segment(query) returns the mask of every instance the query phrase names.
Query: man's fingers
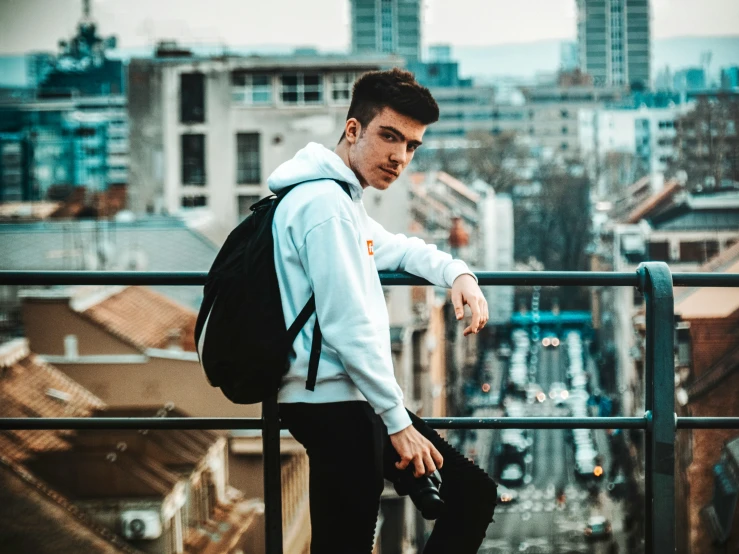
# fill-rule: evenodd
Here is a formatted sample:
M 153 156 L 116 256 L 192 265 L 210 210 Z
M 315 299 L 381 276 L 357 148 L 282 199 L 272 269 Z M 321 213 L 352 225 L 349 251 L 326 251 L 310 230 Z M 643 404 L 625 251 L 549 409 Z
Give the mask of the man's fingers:
M 469 328 L 474 332 L 476 332 L 481 328 L 480 323 L 481 325 L 482 316 L 480 306 L 478 302 L 467 303 L 472 311 L 472 320 L 471 324 Z
M 464 317 L 464 306 L 462 297 L 461 293 L 457 291 L 453 291 L 452 296 L 452 302 L 455 310 L 455 314 L 458 321 Z
M 410 464 L 411 460 L 410 458 L 406 459 L 401 459 L 400 461 L 396 462 L 395 466 L 400 470 L 405 470 L 408 466 Z
M 426 474 L 426 470 L 424 464 L 423 458 L 419 455 L 414 457 L 413 461 L 414 465 L 414 470 L 415 468 L 414 475 L 415 477 L 419 477 Z
M 430 475 L 436 470 L 436 466 L 432 457 L 430 451 L 424 454 L 425 475 Z
M 443 465 L 443 457 L 433 444 L 432 443 L 431 450 L 431 456 L 434 462 L 437 469 L 441 469 Z
M 481 330 L 486 324 L 489 318 L 487 303 L 485 299 L 481 297 L 480 301 L 480 305 L 481 319 L 480 326 L 478 330 Z

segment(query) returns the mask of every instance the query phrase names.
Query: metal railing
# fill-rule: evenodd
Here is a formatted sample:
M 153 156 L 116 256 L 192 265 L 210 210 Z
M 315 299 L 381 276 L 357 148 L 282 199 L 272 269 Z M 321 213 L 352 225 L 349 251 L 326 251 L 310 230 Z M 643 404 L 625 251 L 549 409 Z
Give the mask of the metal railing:
M 646 262 L 633 272 L 476 272 L 480 285 L 599 286 L 630 286 L 638 288 L 646 300 L 645 414 L 641 417 L 520 417 L 480 418 L 472 417 L 426 418 L 427 424 L 436 429 L 499 429 L 504 428 L 537 429 L 639 429 L 645 431 L 645 499 L 646 503 L 645 548 L 649 554 L 675 552 L 675 438 L 677 429 L 739 429 L 739 417 L 677 417 L 675 413 L 674 350 L 674 287 L 739 287 L 739 274 L 697 273 L 671 273 L 668 266 L 661 262 Z M 280 423 L 275 400 L 263 404 L 262 418 L 216 418 L 202 417 L 144 418 L 0 418 L 0 430 L 121 429 L 206 429 L 210 430 L 253 429 L 262 431 L 264 466 L 266 548 L 267 554 L 281 554 L 283 549 L 280 462 Z M 0 285 L 203 285 L 206 275 L 202 272 L 152 272 L 0 271 Z M 380 273 L 383 285 L 431 285 L 427 280 L 401 273 Z

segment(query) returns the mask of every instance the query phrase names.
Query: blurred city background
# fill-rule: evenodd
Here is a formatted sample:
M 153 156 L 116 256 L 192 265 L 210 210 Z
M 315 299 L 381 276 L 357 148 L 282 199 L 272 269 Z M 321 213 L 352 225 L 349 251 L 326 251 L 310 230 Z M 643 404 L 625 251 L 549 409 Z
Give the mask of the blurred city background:
M 207 271 L 228 234 L 268 192 L 267 176 L 311 140 L 333 148 L 342 133 L 354 80 L 365 71 L 404 66 L 432 91 L 440 106 L 440 121 L 430 127 L 409 169 L 386 191 L 366 190 L 364 206 L 388 230 L 422 237 L 481 271 L 560 270 L 634 271 L 642 261 L 666 261 L 674 271 L 739 272 L 739 5 L 733 0 L 454 0 L 278 0 L 272 1 L 0 0 L 0 270 Z M 263 553 L 264 510 L 260 435 L 250 431 L 0 431 L 0 551 L 16 553 Z M 644 412 L 645 314 L 642 295 L 630 288 L 524 287 L 485 287 L 491 318 L 483 333 L 463 339 L 446 290 L 429 287 L 387 287 L 394 369 L 409 408 L 422 416 L 641 416 Z M 0 287 L 0 417 L 122 416 L 260 416 L 259 406 L 233 406 L 203 378 L 193 343 L 194 320 L 202 298 L 201 287 Z M 500 482 L 499 504 L 480 553 L 638 553 L 645 551 L 644 445 L 641 430 L 448 431 L 446 438 Z M 739 411 L 739 289 L 675 289 L 675 402 L 678 415 L 737 416 Z M 739 552 L 739 433 L 725 430 L 679 430 L 675 473 L 677 552 L 691 554 Z M 281 437 L 284 552 L 309 552 L 307 458 L 302 448 L 287 433 Z M 389 484 L 383 494 L 375 553 L 420 553 L 432 527 Z

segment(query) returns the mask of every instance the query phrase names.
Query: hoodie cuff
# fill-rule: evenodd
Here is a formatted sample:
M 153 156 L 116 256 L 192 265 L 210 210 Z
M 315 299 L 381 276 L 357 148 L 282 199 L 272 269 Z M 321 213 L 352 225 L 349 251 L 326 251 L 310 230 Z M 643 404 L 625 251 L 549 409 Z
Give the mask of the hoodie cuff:
M 389 434 L 393 434 L 403 430 L 412 424 L 410 417 L 404 405 L 401 403 L 390 409 L 380 414 L 379 414 L 387 428 Z
M 449 288 L 453 287 L 453 283 L 459 275 L 467 274 L 471 275 L 477 283 L 478 280 L 474 273 L 469 268 L 464 261 L 455 259 L 447 265 L 444 271 L 444 278 Z

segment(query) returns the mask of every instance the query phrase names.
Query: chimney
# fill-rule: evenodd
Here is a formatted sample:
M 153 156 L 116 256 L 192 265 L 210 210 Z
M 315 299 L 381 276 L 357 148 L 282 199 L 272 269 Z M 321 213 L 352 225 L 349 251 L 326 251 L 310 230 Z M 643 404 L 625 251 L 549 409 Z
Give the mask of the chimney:
M 181 328 L 169 329 L 167 340 L 167 350 L 176 351 L 183 351 L 183 340 L 184 334 Z

